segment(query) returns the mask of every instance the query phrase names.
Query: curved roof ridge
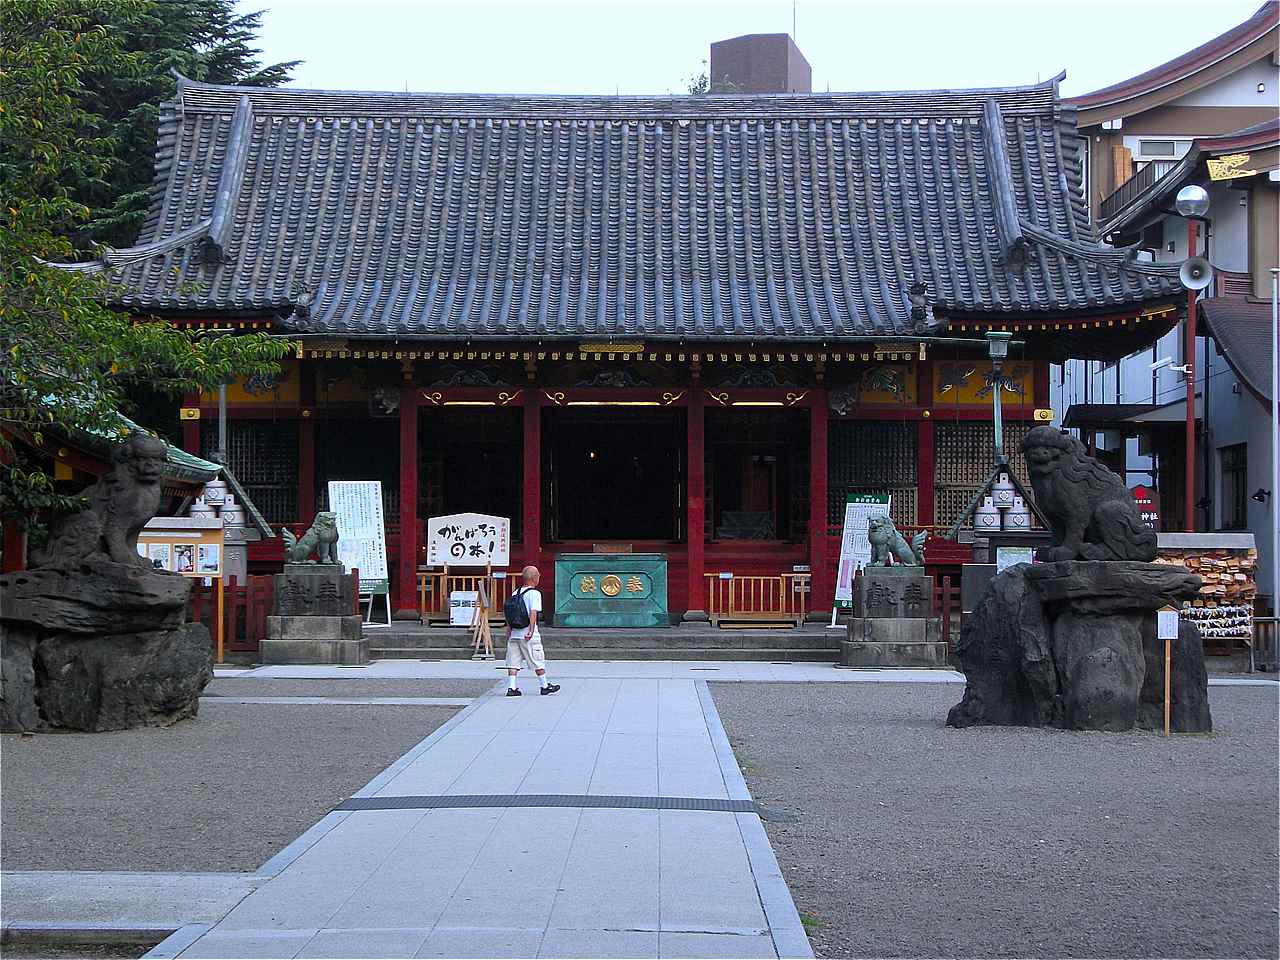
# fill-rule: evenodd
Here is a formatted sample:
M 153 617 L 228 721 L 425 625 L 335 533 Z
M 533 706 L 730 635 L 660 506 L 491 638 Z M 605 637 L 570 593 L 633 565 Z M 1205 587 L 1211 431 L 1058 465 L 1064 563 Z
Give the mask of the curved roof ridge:
M 1082 108 L 1099 106 L 1128 99 L 1161 87 L 1193 74 L 1229 56 L 1273 30 L 1280 21 L 1280 5 L 1274 0 L 1267 0 L 1250 19 L 1181 55 L 1127 79 L 1075 97 L 1063 98 L 1064 105 Z

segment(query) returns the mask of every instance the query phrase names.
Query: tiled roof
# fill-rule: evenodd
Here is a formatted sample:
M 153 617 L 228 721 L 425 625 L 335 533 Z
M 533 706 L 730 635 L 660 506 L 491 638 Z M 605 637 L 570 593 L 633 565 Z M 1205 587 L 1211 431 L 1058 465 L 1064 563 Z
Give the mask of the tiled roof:
M 108 252 L 120 305 L 159 311 L 274 311 L 299 333 L 398 338 L 641 336 L 650 339 L 758 339 L 906 335 L 930 328 L 931 314 L 1043 315 L 1129 306 L 1180 294 L 1171 268 L 1131 262 L 1122 252 L 1093 244 L 1080 189 L 1080 145 L 1069 116 L 1058 107 L 1056 81 L 1028 87 L 973 91 L 706 97 L 521 97 L 334 92 L 212 86 L 183 80 L 161 116 L 155 200 L 136 248 Z M 927 284 L 914 312 L 909 287 Z
M 1269 402 L 1271 398 L 1272 343 L 1271 338 L 1271 303 L 1244 297 L 1215 297 L 1198 301 L 1198 306 L 1208 332 L 1214 339 L 1233 370 L 1259 398 Z

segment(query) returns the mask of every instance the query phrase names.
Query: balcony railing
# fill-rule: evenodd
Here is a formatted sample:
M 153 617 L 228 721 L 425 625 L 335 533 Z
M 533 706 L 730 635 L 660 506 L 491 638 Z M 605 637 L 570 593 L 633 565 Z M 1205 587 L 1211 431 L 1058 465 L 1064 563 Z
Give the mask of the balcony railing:
M 1100 209 L 1100 220 L 1105 223 L 1122 210 L 1136 197 L 1172 168 L 1178 162 L 1174 160 L 1156 160 L 1148 162 L 1133 176 L 1102 201 Z

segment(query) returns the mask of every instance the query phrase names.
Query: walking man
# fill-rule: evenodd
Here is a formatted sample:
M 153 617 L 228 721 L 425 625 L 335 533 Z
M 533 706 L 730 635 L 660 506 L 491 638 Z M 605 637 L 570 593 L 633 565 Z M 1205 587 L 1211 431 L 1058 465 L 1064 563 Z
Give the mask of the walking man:
M 549 695 L 560 691 L 560 686 L 547 681 L 545 658 L 538 625 L 542 604 L 541 594 L 537 588 L 540 578 L 540 571 L 530 564 L 522 570 L 522 586 L 505 602 L 504 612 L 508 627 L 508 641 L 506 659 L 508 678 L 507 697 L 520 696 L 522 692 L 517 685 L 517 674 L 526 664 L 533 669 L 540 683 L 540 695 Z

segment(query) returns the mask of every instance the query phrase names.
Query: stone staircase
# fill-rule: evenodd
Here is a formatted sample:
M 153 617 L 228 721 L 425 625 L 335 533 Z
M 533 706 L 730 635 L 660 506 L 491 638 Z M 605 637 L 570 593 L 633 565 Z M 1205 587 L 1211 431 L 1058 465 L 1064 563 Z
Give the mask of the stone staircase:
M 584 629 L 544 627 L 541 634 L 548 659 L 628 660 L 751 660 L 785 662 L 834 662 L 840 658 L 840 641 L 845 635 L 843 630 L 831 630 L 820 624 L 808 624 L 800 628 L 771 627 L 746 629 L 716 628 L 703 624 L 656 629 Z M 468 630 L 448 627 L 428 627 L 414 623 L 394 623 L 390 628 L 365 629 L 371 659 L 402 659 L 435 660 L 468 658 L 472 655 Z M 499 660 L 505 655 L 505 631 L 494 629 L 495 654 Z

